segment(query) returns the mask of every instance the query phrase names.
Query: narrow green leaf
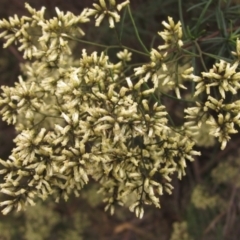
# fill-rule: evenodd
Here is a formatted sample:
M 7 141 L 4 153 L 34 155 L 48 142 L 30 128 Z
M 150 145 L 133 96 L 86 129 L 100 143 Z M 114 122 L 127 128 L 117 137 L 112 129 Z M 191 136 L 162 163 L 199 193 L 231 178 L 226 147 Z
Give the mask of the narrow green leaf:
M 188 12 L 192 10 L 205 4 L 205 2 L 201 2 L 201 3 L 196 4 L 191 7 L 187 9 L 187 13 Z
M 207 11 L 209 7 L 212 2 L 212 0 L 208 0 L 210 1 L 207 1 L 205 6 L 202 11 L 194 28 L 192 28 L 196 30 L 196 32 L 198 32 L 199 28 L 200 24 L 201 25 L 203 18 Z

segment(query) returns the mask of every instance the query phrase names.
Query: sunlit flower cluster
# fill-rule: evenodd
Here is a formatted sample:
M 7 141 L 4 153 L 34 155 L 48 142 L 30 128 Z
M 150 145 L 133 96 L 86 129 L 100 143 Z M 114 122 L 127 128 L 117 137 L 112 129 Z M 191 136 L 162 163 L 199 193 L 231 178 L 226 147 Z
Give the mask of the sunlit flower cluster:
M 185 174 L 186 160 L 193 160 L 193 156 L 199 153 L 192 150 L 194 144 L 188 138 L 176 133 L 167 126 L 167 121 L 165 107 L 157 103 L 150 105 L 147 100 L 153 92 L 149 90 L 141 90 L 143 82 L 132 83 L 131 78 L 126 78 L 126 85 L 118 85 L 119 76 L 112 71 L 113 65 L 103 53 L 98 57 L 96 51 L 89 56 L 84 49 L 78 67 L 70 67 L 66 69 L 58 69 L 60 77 L 56 86 L 55 95 L 58 111 L 64 123 L 56 124 L 54 128 L 41 128 L 37 125 L 34 130 L 22 130 L 15 140 L 17 146 L 7 162 L 0 161 L 5 168 L 1 173 L 5 175 L 6 182 L 0 185 L 3 193 L 10 195 L 13 199 L 3 204 L 8 206 L 2 212 L 6 213 L 14 207 L 22 210 L 29 203 L 34 205 L 34 195 L 44 199 L 49 195 L 55 194 L 57 201 L 62 195 L 66 200 L 72 191 L 78 196 L 80 189 L 87 183 L 90 175 L 102 184 L 102 190 L 106 195 L 107 208 L 113 213 L 116 203 L 121 204 L 126 195 L 133 193 L 140 197 L 129 207 L 141 218 L 143 214 L 143 204 L 153 204 L 157 207 L 161 207 L 158 196 L 165 192 L 172 193 L 171 176 L 176 171 L 180 179 Z M 12 93 L 13 100 L 21 102 L 23 98 L 20 91 L 16 96 Z M 29 99 L 28 108 L 20 110 L 27 112 L 29 107 L 36 105 L 34 110 L 38 112 L 36 104 Z M 47 93 L 46 84 L 47 78 L 45 78 L 44 84 L 38 83 L 43 92 Z M 32 92 L 24 85 L 28 84 L 19 79 L 25 93 Z M 9 106 L 9 99 L 3 95 L 2 105 Z M 33 124 L 35 115 L 31 115 Z M 20 107 L 16 104 L 16 109 L 22 109 Z M 156 180 L 161 177 L 163 181 Z M 16 92 L 15 87 L 12 92 Z
M 32 16 L 30 17 L 21 17 L 20 20 L 16 14 L 14 18 L 10 17 L 9 21 L 5 20 L 0 20 L 0 28 L 6 29 L 0 36 L 8 40 L 4 45 L 4 47 L 7 47 L 14 42 L 20 45 L 18 49 L 20 51 L 24 51 L 23 57 L 28 59 L 35 58 L 40 59 L 44 58 L 45 62 L 51 65 L 51 63 L 58 61 L 62 56 L 71 53 L 66 36 L 80 36 L 85 35 L 83 31 L 79 26 L 79 24 L 85 23 L 89 21 L 89 20 L 86 14 L 88 9 L 83 10 L 83 11 L 79 16 L 75 16 L 72 12 L 68 12 L 65 14 L 57 8 L 56 9 L 57 16 L 47 21 L 44 17 L 45 10 L 44 6 L 40 11 L 37 11 L 30 6 L 27 2 L 25 5 L 26 8 Z M 38 36 L 42 36 L 39 38 Z
M 181 47 L 183 46 L 182 35 L 182 29 L 180 20 L 176 25 L 174 22 L 172 18 L 173 17 L 168 17 L 168 23 L 165 21 L 162 22 L 165 28 L 164 31 L 160 32 L 157 33 L 161 36 L 165 43 L 164 44 L 159 46 L 159 50 L 168 49 L 170 49 L 176 47 Z
M 195 70 L 192 66 L 192 59 L 184 53 L 181 22 L 175 24 L 172 18 L 168 16 L 168 22 L 163 21 L 164 31 L 158 33 L 164 41 L 162 45 L 148 49 L 143 53 L 149 60 L 145 64 L 130 64 L 133 53 L 140 54 L 138 50 L 122 45 L 112 47 L 120 50 L 116 53 L 119 62 L 115 63 L 107 53 L 108 47 L 98 43 L 94 45 L 105 47 L 105 51 L 98 52 L 81 49 L 80 59 L 75 59 L 69 40 L 80 40 L 84 35 L 81 26 L 89 21 L 91 16 L 95 16 L 98 27 L 106 16 L 112 29 L 120 20 L 119 12 L 128 5 L 129 1 L 116 4 L 115 0 L 101 0 L 93 4 L 94 9 L 84 9 L 78 16 L 69 12 L 65 13 L 56 8 L 56 16 L 50 19 L 44 17 L 45 7 L 38 11 L 26 4 L 30 17 L 17 17 L 1 20 L 0 27 L 3 31 L 0 36 L 6 40 L 4 48 L 14 43 L 19 44 L 19 49 L 29 61 L 22 65 L 22 75 L 13 87 L 3 86 L 0 98 L 0 113 L 4 121 L 15 126 L 16 131 L 15 146 L 7 160 L 0 160 L 4 181 L 0 185 L 0 192 L 9 196 L 9 200 L 0 203 L 4 208 L 2 212 L 6 214 L 13 209 L 22 210 L 28 205 L 34 205 L 37 198 L 45 199 L 51 195 L 58 201 L 63 197 L 66 201 L 72 193 L 78 196 L 85 185 L 91 183 L 90 178 L 95 180 L 101 185 L 99 190 L 104 196 L 105 208 L 113 214 L 117 204 L 127 206 L 139 217 L 143 217 L 145 203 L 160 207 L 160 196 L 165 193 L 171 194 L 173 187 L 171 181 L 174 174 L 180 179 L 185 175 L 187 161 L 193 161 L 195 156 L 201 154 L 194 150 L 194 145 L 211 146 L 216 137 L 221 144 L 221 149 L 225 148 L 232 134 L 236 134 L 240 125 L 240 100 L 238 100 L 240 74 L 238 70 L 239 62 L 228 63 L 222 60 L 198 76 L 194 75 Z M 165 96 L 185 104 L 180 113 L 168 113 L 170 104 L 165 100 Z M 197 197 L 202 188 L 197 190 L 194 196 L 196 203 L 201 205 L 201 199 Z M 216 199 L 210 199 L 203 207 L 213 206 Z M 185 114 L 186 121 L 178 120 L 174 124 L 175 119 Z M 239 50 L 239 42 L 237 42 L 237 57 Z M 90 43 L 83 39 L 81 43 Z M 132 9 L 127 7 L 130 15 Z M 187 94 L 192 96 L 185 99 Z
M 105 197 L 106 209 L 113 213 L 116 205 L 127 205 L 126 197 L 132 195 L 134 200 L 128 208 L 141 218 L 144 212 L 144 204 L 152 204 L 160 208 L 160 196 L 165 193 L 171 194 L 173 187 L 170 179 L 175 172 L 180 180 L 185 175 L 186 161 L 194 161 L 194 156 L 200 154 L 193 150 L 194 142 L 186 135 L 177 131 L 174 127 L 169 125 L 168 114 L 164 106 L 156 99 L 152 101 L 156 90 L 156 86 L 163 76 L 158 77 L 157 72 L 160 67 L 167 71 L 165 60 L 167 55 L 153 48 L 150 55 L 151 63 L 135 69 L 135 77 L 127 76 L 123 73 L 124 67 L 131 58 L 132 53 L 126 49 L 118 52 L 117 56 L 121 61 L 115 65 L 104 52 L 88 54 L 83 48 L 81 58 L 77 61 L 72 58 L 67 38 L 85 35 L 78 24 L 87 23 L 89 15 L 97 15 L 97 26 L 106 14 L 109 19 L 110 27 L 114 27 L 114 22 L 121 20 L 117 12 L 127 5 L 129 1 L 116 5 L 115 1 L 110 0 L 108 6 L 104 0 L 100 0 L 98 4 L 93 4 L 96 10 L 84 10 L 78 17 L 69 12 L 65 14 L 56 7 L 57 16 L 47 21 L 44 17 L 45 7 L 38 11 L 25 4 L 31 16 L 0 21 L 0 27 L 5 31 L 0 35 L 7 40 L 5 47 L 16 41 L 23 44 L 19 50 L 24 50 L 24 56 L 32 60 L 22 66 L 23 76 L 19 76 L 19 81 L 12 87 L 3 86 L 0 101 L 2 119 L 15 126 L 18 134 L 14 141 L 16 145 L 7 161 L 0 160 L 3 167 L 0 171 L 4 176 L 4 182 L 0 184 L 0 192 L 9 195 L 10 199 L 0 203 L 4 208 L 2 212 L 6 214 L 14 208 L 18 210 L 24 209 L 28 205 L 34 205 L 37 198 L 45 199 L 52 194 L 58 202 L 62 198 L 67 199 L 72 192 L 79 197 L 80 190 L 93 178 L 101 184 L 100 192 L 104 193 Z M 24 43 L 25 39 L 32 39 L 32 31 L 38 31 L 39 37 L 31 41 L 30 45 Z M 189 69 L 181 75 L 189 75 L 193 71 Z M 149 78 L 154 82 L 154 87 L 148 84 Z
M 159 71 L 162 67 L 163 71 L 167 71 L 167 68 L 165 63 L 164 62 L 165 57 L 166 59 L 167 54 L 166 52 L 163 56 L 158 50 L 154 49 L 152 49 L 150 53 L 150 59 L 151 59 L 150 63 L 141 66 L 134 69 L 135 73 L 136 76 L 143 75 L 144 75 L 144 81 L 146 82 L 151 78 L 152 81 L 157 83 L 159 79 L 158 71 Z
M 232 94 L 236 94 L 238 89 L 240 88 L 240 84 L 239 81 L 240 77 L 240 73 L 236 71 L 238 66 L 238 62 L 236 62 L 232 64 L 228 63 L 223 60 L 220 60 L 220 62 L 215 64 L 212 69 L 209 70 L 209 72 L 202 72 L 202 77 L 194 76 L 193 77 L 193 81 L 197 82 L 195 96 L 199 95 L 200 93 L 205 92 L 209 95 L 213 93 L 213 89 L 217 89 L 221 96 L 221 98 L 225 99 L 226 95 L 227 92 L 231 92 Z M 211 91 L 212 88 L 212 93 Z
M 117 57 L 121 60 L 125 62 L 131 61 L 131 59 L 132 53 L 130 52 L 126 49 L 124 49 L 124 50 L 117 53 Z
M 197 103 L 197 107 L 191 107 L 185 110 L 186 114 L 187 112 L 186 118 L 191 120 L 185 123 L 185 126 L 192 126 L 197 132 L 196 126 L 200 126 L 204 119 L 209 129 L 209 134 L 217 138 L 221 145 L 221 149 L 224 149 L 230 139 L 230 135 L 238 133 L 236 126 L 240 126 L 240 116 L 239 111 L 240 109 L 239 100 L 233 100 L 229 104 L 229 98 L 235 99 L 232 97 L 236 95 L 240 87 L 240 73 L 236 71 L 239 64 L 238 62 L 231 64 L 224 61 L 220 59 L 220 62 L 215 64 L 212 69 L 209 70 L 209 72 L 202 72 L 202 77 L 192 75 L 193 81 L 197 82 L 195 94 L 193 95 L 197 96 L 204 93 L 205 97 L 204 96 L 205 101 L 201 103 Z
M 181 23 L 179 21 L 175 26 L 175 24 L 171 17 L 168 17 L 169 24 L 164 21 L 162 24 L 165 28 L 164 32 L 159 32 L 159 34 L 162 38 L 164 40 L 164 44 L 158 46 L 158 49 L 152 48 L 150 52 L 150 62 L 134 69 L 136 76 L 142 76 L 144 81 L 147 82 L 150 78 L 153 83 L 155 88 L 161 91 L 166 87 L 169 89 L 174 90 L 178 98 L 181 98 L 180 89 L 186 89 L 182 82 L 182 79 L 189 79 L 192 77 L 193 67 L 186 68 L 182 68 L 178 62 L 172 62 L 168 60 L 171 59 L 173 48 L 177 47 L 176 46 L 180 47 L 184 44 L 181 39 L 182 35 Z M 185 66 L 189 64 L 181 64 Z
M 108 0 L 108 5 L 105 0 L 99 0 L 99 4 L 95 3 L 93 3 L 93 5 L 94 9 L 88 9 L 87 17 L 88 16 L 95 16 L 96 20 L 95 22 L 95 26 L 99 27 L 101 23 L 105 17 L 107 17 L 109 22 L 109 26 L 110 28 L 114 28 L 115 26 L 115 22 L 119 22 L 120 20 L 120 14 L 119 16 L 118 11 L 120 12 L 121 10 L 129 4 L 129 0 L 128 0 L 116 5 L 116 1 L 114 0 Z

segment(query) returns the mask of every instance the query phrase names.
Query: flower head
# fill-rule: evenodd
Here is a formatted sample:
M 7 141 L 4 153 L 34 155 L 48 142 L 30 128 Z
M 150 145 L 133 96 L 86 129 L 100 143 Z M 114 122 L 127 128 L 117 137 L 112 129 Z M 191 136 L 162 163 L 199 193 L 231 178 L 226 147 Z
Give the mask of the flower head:
M 99 4 L 93 3 L 93 5 L 94 9 L 88 9 L 87 17 L 88 16 L 95 16 L 96 20 L 95 26 L 100 26 L 100 25 L 106 15 L 108 18 L 110 28 L 114 28 L 115 26 L 115 22 L 119 22 L 120 20 L 120 15 L 117 13 L 119 12 L 123 9 L 122 8 L 129 4 L 129 0 L 117 5 L 116 4 L 115 0 L 108 0 L 108 5 L 105 0 L 99 0 Z
M 168 17 L 168 23 L 165 21 L 162 22 L 163 26 L 165 27 L 164 31 L 158 33 L 162 38 L 165 42 L 164 44 L 159 46 L 159 50 L 165 49 L 177 46 L 178 47 L 182 47 L 183 44 L 182 39 L 182 29 L 180 21 L 176 24 L 174 22 L 172 18 L 173 17 Z

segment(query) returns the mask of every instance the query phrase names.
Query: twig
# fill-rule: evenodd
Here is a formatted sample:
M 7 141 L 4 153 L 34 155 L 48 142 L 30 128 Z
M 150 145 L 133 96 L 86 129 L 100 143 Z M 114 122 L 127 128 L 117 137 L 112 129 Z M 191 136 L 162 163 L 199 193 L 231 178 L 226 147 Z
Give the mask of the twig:
M 22 55 L 19 54 L 19 53 L 14 46 L 10 45 L 12 46 L 9 46 L 9 48 L 10 52 L 14 55 L 19 62 L 22 63 L 24 62 L 24 60 L 22 56 Z
M 196 182 L 199 183 L 201 182 L 201 177 L 200 168 L 199 161 L 197 157 L 195 157 L 195 159 L 193 163 L 193 169 Z
M 231 211 L 235 197 L 237 192 L 237 188 L 235 187 L 234 187 L 231 194 L 230 201 L 229 199 L 228 207 L 214 218 L 205 230 L 204 232 L 204 236 L 205 235 L 211 231 L 224 215 L 226 215 L 226 222 L 224 227 L 223 234 L 225 236 L 227 235 L 227 231 L 229 227 L 229 223 L 231 219 Z
M 217 215 L 211 222 L 206 229 L 205 228 L 204 235 L 205 235 L 211 231 L 215 226 L 220 219 L 225 215 L 227 211 L 225 209 L 224 211 Z
M 231 217 L 232 213 L 232 209 L 234 201 L 237 191 L 237 187 L 234 186 L 232 190 L 231 196 L 229 202 L 227 209 L 226 223 L 225 223 L 223 231 L 223 235 L 226 236 L 227 236 L 227 234 L 231 221 L 232 215 Z

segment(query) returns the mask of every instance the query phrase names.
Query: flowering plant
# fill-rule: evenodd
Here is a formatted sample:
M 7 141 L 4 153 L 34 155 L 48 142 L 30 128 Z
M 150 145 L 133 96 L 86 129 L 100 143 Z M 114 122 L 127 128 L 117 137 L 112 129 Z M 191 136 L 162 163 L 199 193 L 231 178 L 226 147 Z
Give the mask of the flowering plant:
M 22 67 L 22 75 L 13 87 L 3 86 L 0 101 L 2 119 L 9 124 L 13 124 L 18 134 L 14 140 L 16 146 L 7 160 L 0 160 L 2 167 L 0 173 L 4 175 L 4 182 L 0 184 L 0 192 L 8 195 L 10 199 L 0 203 L 3 208 L 2 213 L 6 214 L 13 209 L 22 210 L 28 205 L 34 205 L 36 198 L 45 199 L 52 194 L 58 202 L 60 198 L 68 199 L 71 193 L 79 196 L 81 189 L 93 179 L 101 185 L 99 191 L 105 194 L 106 209 L 113 214 L 116 204 L 125 205 L 139 217 L 143 216 L 145 204 L 152 204 L 160 208 L 160 196 L 166 192 L 171 194 L 173 187 L 171 183 L 172 175 L 176 173 L 180 180 L 185 174 L 186 163 L 201 153 L 194 150 L 202 130 L 202 123 L 209 130 L 208 134 L 218 139 L 224 150 L 231 135 L 237 133 L 240 122 L 238 91 L 240 86 L 238 69 L 240 41 L 236 40 L 236 52 L 232 52 L 232 61 L 219 60 L 209 71 L 202 62 L 204 70 L 198 75 L 191 63 L 197 56 L 203 61 L 198 41 L 192 40 L 200 54 L 192 55 L 187 49 L 188 43 L 184 41 L 181 21 L 175 23 L 172 17 L 162 23 L 164 30 L 158 34 L 163 43 L 148 49 L 141 39 L 132 16 L 128 0 L 117 5 L 115 0 L 99 0 L 99 4 L 93 3 L 93 9 L 84 9 L 78 16 L 70 12 L 65 13 L 56 8 L 56 17 L 44 19 L 45 7 L 38 11 L 25 3 L 30 16 L 24 16 L 20 18 L 16 15 L 0 21 L 1 37 L 6 40 L 4 48 L 16 43 L 26 61 Z M 115 53 L 119 62 L 112 61 L 106 51 L 88 53 L 87 49 L 82 49 L 81 59 L 75 59 L 70 44 L 72 40 L 89 43 L 83 39 L 85 34 L 82 25 L 90 21 L 90 17 L 96 17 L 96 27 L 101 25 L 104 18 L 108 19 L 110 28 L 115 28 L 121 18 L 119 13 L 123 10 L 128 13 L 132 21 L 137 38 L 143 50 L 139 51 L 121 44 L 110 47 L 121 50 Z M 181 124 L 177 124 L 167 108 L 166 98 L 186 103 Z M 133 54 L 140 54 L 148 57 L 148 62 L 132 66 L 130 62 Z M 94 44 L 108 50 L 109 46 Z M 127 200 L 131 194 L 132 202 Z

